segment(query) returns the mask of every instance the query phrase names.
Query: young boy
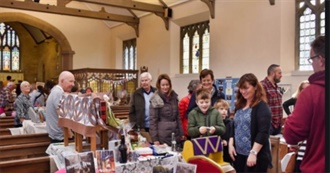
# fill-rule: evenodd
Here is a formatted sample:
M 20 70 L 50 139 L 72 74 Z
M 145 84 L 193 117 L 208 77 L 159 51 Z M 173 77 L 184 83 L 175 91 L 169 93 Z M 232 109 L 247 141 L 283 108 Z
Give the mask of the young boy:
M 201 88 L 196 91 L 196 103 L 198 107 L 195 108 L 189 113 L 188 118 L 188 133 L 191 138 L 195 138 L 200 137 L 216 135 L 223 135 L 225 132 L 225 126 L 218 110 L 213 107 L 211 107 L 211 96 L 208 90 Z
M 232 122 L 230 118 L 228 116 L 229 106 L 228 102 L 222 99 L 219 99 L 214 105 L 214 106 L 219 112 L 223 120 L 226 127 L 226 130 L 224 134 L 222 135 L 221 135 L 223 146 L 224 161 L 229 163 L 232 164 L 233 162 L 229 155 L 228 150 L 228 142 L 230 137 L 230 133 L 232 128 Z

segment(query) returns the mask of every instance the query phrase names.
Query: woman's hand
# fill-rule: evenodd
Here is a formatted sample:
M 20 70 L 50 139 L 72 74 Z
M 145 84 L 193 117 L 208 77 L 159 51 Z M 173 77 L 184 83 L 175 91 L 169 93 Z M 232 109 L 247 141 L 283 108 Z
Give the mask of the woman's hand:
M 253 154 L 249 154 L 247 161 L 247 165 L 248 167 L 252 167 L 256 165 L 257 156 Z
M 227 146 L 228 144 L 226 140 L 221 141 L 223 142 L 223 146 Z
M 236 152 L 236 151 L 233 145 L 229 145 L 228 147 L 228 151 L 230 156 L 233 161 L 235 161 L 235 156 L 237 155 Z

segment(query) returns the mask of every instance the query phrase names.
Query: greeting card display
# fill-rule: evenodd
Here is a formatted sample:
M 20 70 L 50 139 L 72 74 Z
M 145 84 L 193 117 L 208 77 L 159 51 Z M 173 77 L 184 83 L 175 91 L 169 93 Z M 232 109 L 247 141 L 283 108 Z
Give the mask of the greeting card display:
M 95 169 L 93 153 L 91 152 L 86 152 L 82 153 L 77 153 L 75 154 L 71 153 L 67 155 L 65 155 L 64 154 L 65 162 L 66 173 L 78 173 L 76 172 L 83 173 L 95 173 Z

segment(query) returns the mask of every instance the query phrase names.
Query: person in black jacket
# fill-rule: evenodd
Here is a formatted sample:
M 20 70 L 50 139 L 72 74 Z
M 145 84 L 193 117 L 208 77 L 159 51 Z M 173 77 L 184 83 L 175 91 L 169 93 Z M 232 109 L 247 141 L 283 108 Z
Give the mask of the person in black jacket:
M 298 97 L 302 90 L 308 86 L 309 86 L 309 81 L 307 80 L 305 80 L 301 82 L 298 88 L 294 94 L 291 96 L 293 97 L 284 102 L 282 106 L 283 106 L 283 108 L 287 115 L 290 115 L 291 113 L 290 106 L 294 106 L 296 102 Z
M 201 87 L 208 90 L 211 94 L 211 106 L 213 106 L 216 101 L 220 99 L 225 99 L 225 95 L 222 92 L 218 91 L 216 86 L 214 83 L 214 75 L 212 70 L 208 69 L 203 69 L 200 73 L 199 77 L 200 79 Z M 186 113 L 186 116 L 188 116 L 191 110 L 197 107 L 196 100 L 196 93 L 193 93 L 191 97 L 189 103 Z
M 134 92 L 131 98 L 130 103 L 129 119 L 130 123 L 134 124 L 132 129 L 139 130 L 149 132 L 150 122 L 149 120 L 150 118 L 149 110 L 150 106 L 150 98 L 157 89 L 151 86 L 152 78 L 151 74 L 148 72 L 142 72 L 140 76 L 141 87 Z
M 230 138 L 228 148 L 229 146 L 229 156 L 233 159 L 236 172 L 267 172 L 267 169 L 272 167 L 270 145 L 269 141 L 271 121 L 271 112 L 269 107 L 266 102 L 266 94 L 256 76 L 250 72 L 241 77 L 237 84 L 239 91 L 236 96 L 235 111 L 233 122 L 233 127 Z
M 229 163 L 232 165 L 233 162 L 229 155 L 228 148 L 228 144 L 232 127 L 232 121 L 228 115 L 229 107 L 229 106 L 228 102 L 223 99 L 219 99 L 214 105 L 214 109 L 215 107 L 219 112 L 224 123 L 226 127 L 225 133 L 222 135 L 221 136 L 222 141 L 223 145 L 223 157 L 224 161 Z

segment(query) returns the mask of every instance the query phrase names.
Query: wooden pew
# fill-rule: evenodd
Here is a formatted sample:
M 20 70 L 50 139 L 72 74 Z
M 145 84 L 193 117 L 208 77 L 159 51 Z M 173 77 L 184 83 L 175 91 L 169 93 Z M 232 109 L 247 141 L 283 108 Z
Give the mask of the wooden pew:
M 50 160 L 49 156 L 45 156 L 41 157 L 24 159 L 13 160 L 5 161 L 1 161 L 0 164 L 0 172 L 3 173 L 11 173 L 15 172 L 26 173 L 49 173 L 50 171 Z
M 7 123 L 14 122 L 14 118 L 0 118 L 0 123 Z
M 9 129 L 7 128 L 3 128 L 5 129 L 0 129 L 0 136 L 7 135 L 11 135 L 11 133 Z M 1 140 L 1 142 L 2 142 L 2 141 Z
M 37 143 L 42 142 L 46 142 L 50 143 L 50 140 L 47 133 L 42 133 L 38 134 L 33 134 L 15 135 L 8 135 L 0 136 L 0 146 L 17 145 L 22 144 Z
M 1 129 L 6 128 L 14 128 L 15 126 L 14 122 L 10 122 L 8 123 L 4 122 L 3 124 L 1 121 L 0 126 Z
M 14 117 L 10 116 L 4 116 L 6 117 L 1 117 L 0 120 L 0 127 L 1 129 L 6 128 L 13 128 L 15 126 L 14 123 Z
M 271 150 L 272 158 L 272 162 L 273 168 L 269 169 L 268 169 L 267 173 L 277 173 L 281 172 L 280 159 L 280 137 L 274 136 L 270 136 Z
M 0 146 L 0 153 L 1 153 L 0 157 L 0 161 L 11 160 L 17 159 L 20 158 L 27 158 L 34 157 L 47 156 L 47 154 L 45 152 L 48 147 L 50 143 L 49 140 L 48 142 L 44 142 L 25 144 L 14 145 L 4 146 Z
M 119 105 L 117 106 L 111 106 L 111 108 L 116 118 L 123 119 L 128 119 L 128 118 L 130 107 L 129 105 Z

